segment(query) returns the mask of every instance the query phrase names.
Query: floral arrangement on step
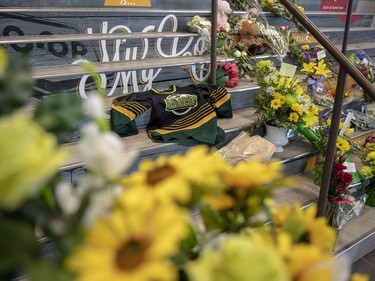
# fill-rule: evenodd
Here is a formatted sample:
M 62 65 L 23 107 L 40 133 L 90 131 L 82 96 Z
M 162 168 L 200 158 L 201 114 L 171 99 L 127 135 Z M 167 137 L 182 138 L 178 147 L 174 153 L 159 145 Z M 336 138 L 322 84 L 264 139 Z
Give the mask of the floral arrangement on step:
M 339 135 L 337 136 L 336 149 L 329 187 L 326 214 L 330 224 L 339 232 L 349 220 L 360 213 L 363 207 L 366 198 L 356 198 L 352 195 L 357 191 L 358 187 L 353 187 L 354 183 L 360 185 L 361 177 L 350 159 L 348 155 L 350 151 L 360 149 L 350 139 L 351 132 L 350 123 L 350 116 L 348 116 L 339 123 Z M 319 158 L 313 170 L 314 174 L 314 182 L 317 186 L 321 186 L 323 171 L 327 146 L 330 133 L 331 119 L 329 115 L 323 115 L 319 120 L 318 124 L 313 129 L 309 129 L 310 135 L 305 135 L 319 151 Z
M 274 13 L 284 18 L 289 21 L 293 22 L 296 26 L 297 28 L 303 32 L 306 32 L 306 30 L 282 4 L 277 0 L 255 0 L 245 1 L 237 0 L 233 0 L 232 2 L 235 10 L 245 11 L 254 6 L 260 6 L 263 11 L 273 12 Z M 304 12 L 305 10 L 303 6 L 295 4 L 295 0 L 291 1 L 296 5 L 301 12 Z
M 298 83 L 298 79 L 287 77 L 278 72 L 271 61 L 268 60 L 264 61 L 259 61 L 255 67 L 257 82 L 261 89 L 261 92 L 257 95 L 255 100 L 256 112 L 259 124 L 267 124 L 272 126 L 293 129 L 297 129 L 297 125 L 312 127 L 318 122 L 318 109 Z
M 365 178 L 369 179 L 369 183 L 367 187 L 366 188 L 366 193 L 367 197 L 366 204 L 373 207 L 375 206 L 375 137 L 371 136 L 366 138 L 363 149 L 361 157 L 362 164 L 361 173 Z
M 375 83 L 375 65 L 371 58 L 363 51 L 359 50 L 361 51 L 356 51 L 352 53 L 348 56 L 349 61 L 351 61 L 354 66 L 363 74 L 369 82 L 374 83 Z M 374 102 L 364 91 L 363 95 L 365 103 L 372 103 Z
M 334 230 L 328 225 L 324 217 L 316 218 L 314 204 L 304 209 L 299 206 L 281 206 L 271 202 L 274 189 L 294 185 L 291 179 L 283 176 L 281 163 L 275 162 L 266 164 L 254 159 L 231 166 L 218 154 L 203 146 L 194 147 L 183 155 L 166 156 L 162 155 L 153 160 L 143 160 L 136 172 L 126 173 L 138 155 L 126 151 L 120 138 L 109 130 L 101 93 L 92 93 L 82 104 L 75 99 L 60 101 L 61 95 L 49 97 L 55 101 L 53 108 L 40 103 L 37 108 L 45 106 L 39 115 L 24 116 L 21 109 L 31 92 L 30 87 L 29 92 L 16 102 L 8 97 L 9 107 L 0 113 L 0 166 L 2 170 L 0 178 L 0 225 L 1 235 L 0 278 L 6 280 L 25 278 L 32 280 L 133 280 L 142 281 L 163 280 L 194 280 L 221 281 L 228 277 L 233 281 L 250 280 L 258 281 L 307 279 L 330 280 L 333 275 L 344 281 L 368 280 L 366 276 L 350 275 L 348 260 L 332 256 L 332 247 L 336 238 Z M 73 183 L 61 180 L 59 169 L 68 158 L 68 151 L 57 138 L 60 124 L 54 119 L 56 110 L 70 118 L 61 130 L 69 134 L 83 118 L 79 151 L 87 172 Z M 27 68 L 13 72 L 8 68 L 15 60 L 0 66 L 0 85 L 6 85 L 10 74 L 31 77 Z M 4 51 L 0 49 L 1 62 L 8 60 Z M 25 79 L 24 88 L 32 80 Z M 9 94 L 2 90 L 2 98 Z M 50 122 L 43 122 L 47 118 Z
M 219 85 L 222 85 L 229 88 L 233 88 L 239 85 L 239 76 L 238 78 L 239 71 L 238 67 L 235 63 L 228 62 L 224 63 L 219 63 L 218 66 L 217 81 Z
M 324 84 L 328 74 L 332 71 L 328 69 L 326 64 L 323 59 L 318 61 L 311 61 L 307 63 L 303 63 L 303 67 L 301 70 L 301 72 L 307 75 L 306 80 L 308 87 L 308 92 L 311 97 L 312 97 L 317 93 L 325 93 Z

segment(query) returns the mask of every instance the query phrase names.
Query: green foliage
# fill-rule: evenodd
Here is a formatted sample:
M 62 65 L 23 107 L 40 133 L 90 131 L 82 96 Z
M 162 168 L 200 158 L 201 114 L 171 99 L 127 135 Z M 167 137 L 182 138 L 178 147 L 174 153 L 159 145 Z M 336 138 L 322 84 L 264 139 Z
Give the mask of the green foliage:
M 68 141 L 73 132 L 77 129 L 80 122 L 83 118 L 83 114 L 81 102 L 81 98 L 75 95 L 68 93 L 59 93 L 57 94 L 52 94 L 44 98 L 38 105 L 34 114 L 35 121 L 41 125 L 46 131 L 55 135 L 59 143 L 62 143 Z
M 27 58 L 23 55 L 12 56 L 8 58 L 2 56 L 6 52 L 0 48 L 0 59 L 3 60 L 0 71 L 1 71 L 0 80 L 0 116 L 3 116 L 9 114 L 20 107 L 24 105 L 27 100 L 32 94 L 33 78 L 32 80 L 31 72 Z

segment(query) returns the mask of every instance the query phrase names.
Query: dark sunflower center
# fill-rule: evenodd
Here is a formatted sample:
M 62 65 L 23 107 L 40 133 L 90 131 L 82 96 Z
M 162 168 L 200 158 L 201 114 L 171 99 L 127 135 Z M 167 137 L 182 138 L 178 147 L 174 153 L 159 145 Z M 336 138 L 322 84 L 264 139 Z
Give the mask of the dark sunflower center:
M 145 259 L 146 253 L 150 245 L 149 241 L 146 239 L 135 239 L 133 238 L 124 244 L 117 250 L 116 257 L 116 264 L 119 269 L 126 271 L 130 271 L 134 269 L 142 263 Z
M 173 166 L 166 164 L 166 165 L 158 167 L 152 170 L 147 173 L 147 182 L 148 184 L 153 186 L 157 184 L 167 178 L 173 175 L 176 171 L 176 170 Z

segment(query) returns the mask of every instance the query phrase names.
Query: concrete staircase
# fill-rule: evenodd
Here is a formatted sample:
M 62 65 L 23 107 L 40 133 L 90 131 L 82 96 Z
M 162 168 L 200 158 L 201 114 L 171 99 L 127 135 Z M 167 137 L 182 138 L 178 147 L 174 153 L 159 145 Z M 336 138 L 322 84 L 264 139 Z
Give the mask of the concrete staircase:
M 139 85 L 135 81 L 142 70 L 149 70 L 143 74 L 151 74 L 154 88 L 165 88 L 172 84 L 183 86 L 191 83 L 190 70 L 186 65 L 200 65 L 210 60 L 198 52 L 194 54 L 193 45 L 199 40 L 195 34 L 186 34 L 185 29 L 186 22 L 196 15 L 209 17 L 210 13 L 209 1 L 192 0 L 188 1 L 154 1 L 152 9 L 146 9 L 103 7 L 102 0 L 78 1 L 68 0 L 60 3 L 50 0 L 34 0 L 32 8 L 28 7 L 27 1 L 13 0 L 3 0 L 0 9 L 0 21 L 3 28 L 0 44 L 5 45 L 11 55 L 23 51 L 28 52 L 36 81 L 35 96 L 26 110 L 32 110 L 34 102 L 53 91 L 80 91 L 76 84 L 84 83 L 84 93 L 93 88 L 93 81 L 82 80 L 86 72 L 77 65 L 72 64 L 84 58 L 94 63 L 107 81 L 108 106 L 115 96 L 129 92 Z M 313 184 L 311 173 L 311 163 L 318 153 L 309 142 L 301 138 L 296 138 L 285 147 L 285 151 L 274 156 L 284 164 L 285 174 L 294 175 L 298 183 L 296 187 L 277 191 L 276 198 L 279 203 L 301 202 L 302 207 L 317 201 L 319 188 Z M 375 227 L 372 222 L 375 217 L 375 208 L 365 207 L 361 215 L 352 219 L 341 232 L 334 250 L 337 256 L 347 254 L 353 262 L 357 260 L 375 248 Z M 253 98 L 259 91 L 259 87 L 253 81 L 241 81 L 240 86 L 230 90 L 234 114 L 233 119 L 219 119 L 219 126 L 226 131 L 226 140 L 217 147 L 223 146 L 237 135 L 240 131 L 248 130 L 254 121 Z M 154 143 L 148 138 L 144 130 L 151 114 L 147 112 L 136 119 L 140 134 L 122 139 L 129 151 L 139 151 L 139 158 L 130 171 L 135 170 L 142 159 L 156 157 L 162 154 L 184 153 L 189 147 L 170 143 L 166 144 Z M 375 27 L 374 23 L 375 6 L 365 12 L 361 11 L 361 7 L 368 6 L 368 1 L 356 1 L 356 19 L 350 32 L 349 49 L 361 48 L 371 56 L 375 56 Z M 342 18 L 346 13 L 321 12 L 318 1 L 296 1 L 306 8 L 306 14 L 337 46 L 341 45 L 344 22 Z M 61 169 L 63 176 L 71 182 L 84 173 L 84 164 L 77 152 L 77 141 L 65 145 L 72 151 L 70 158 Z M 167 53 L 167 47 L 176 42 L 175 52 L 185 53 L 189 51 L 189 56 L 168 57 L 169 53 L 162 58 L 158 58 L 161 50 Z M 265 13 L 271 25 L 291 24 L 270 13 Z M 120 73 L 131 77 L 121 89 L 116 79 Z M 117 61 L 109 54 L 106 62 L 105 55 L 112 53 L 112 48 L 126 57 Z M 144 41 L 150 47 L 146 57 L 142 57 L 142 50 Z M 260 128 L 253 133 L 264 136 L 264 129 Z M 151 49 L 160 42 L 160 52 Z M 359 139 L 364 132 L 359 132 L 357 136 Z M 176 16 L 166 18 L 170 13 Z M 154 32 L 143 33 L 146 29 Z M 184 46 L 190 47 L 183 51 Z M 139 86 L 140 91 L 145 87 Z

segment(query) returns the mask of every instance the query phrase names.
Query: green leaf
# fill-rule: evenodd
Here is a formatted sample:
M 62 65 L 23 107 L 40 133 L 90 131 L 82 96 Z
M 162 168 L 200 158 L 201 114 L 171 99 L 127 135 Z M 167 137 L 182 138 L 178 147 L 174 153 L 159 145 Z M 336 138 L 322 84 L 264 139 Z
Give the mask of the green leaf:
M 60 143 L 67 142 L 77 128 L 79 124 L 83 119 L 82 101 L 81 98 L 71 93 L 58 93 L 47 96 L 38 104 L 34 114 L 34 120 L 38 123 L 47 131 L 55 135 Z
M 16 220 L 12 218 L 5 217 L 1 217 L 0 222 L 0 231 L 1 235 L 0 244 L 0 275 L 10 271 L 15 267 L 21 265 L 19 264 L 24 264 L 38 256 L 39 256 L 40 252 L 39 244 L 35 237 L 34 233 L 34 229 L 32 225 L 21 220 Z
M 50 262 L 44 261 L 38 261 L 36 262 L 30 263 L 27 269 L 32 281 L 51 281 L 53 278 L 53 281 L 69 281 L 73 280 L 73 275 L 65 270 Z
M 24 105 L 26 102 L 32 95 L 34 81 L 31 75 L 31 70 L 26 56 L 22 55 L 13 55 L 9 57 L 9 61 L 6 69 L 5 74 L 0 80 L 0 116 L 10 114 L 16 109 Z

